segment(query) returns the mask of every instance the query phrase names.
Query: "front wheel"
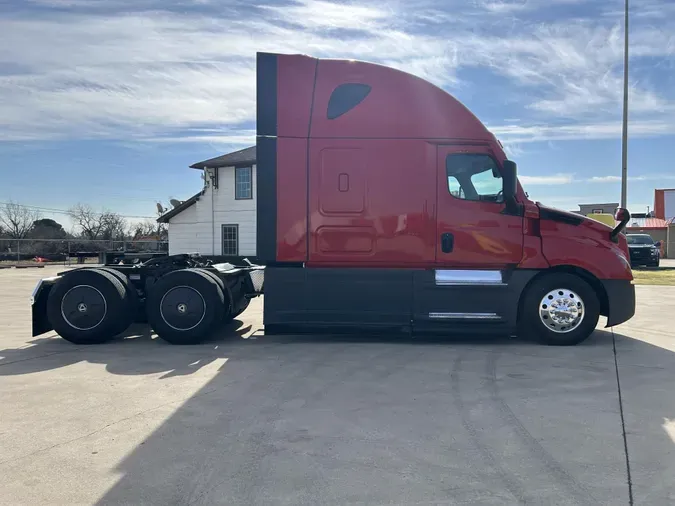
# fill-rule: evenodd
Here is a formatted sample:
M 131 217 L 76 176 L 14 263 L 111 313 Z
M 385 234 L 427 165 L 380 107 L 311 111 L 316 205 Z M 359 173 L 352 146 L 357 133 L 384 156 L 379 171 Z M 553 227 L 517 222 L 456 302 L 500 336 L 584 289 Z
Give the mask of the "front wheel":
M 533 282 L 524 295 L 519 321 L 519 333 L 524 337 L 533 337 L 541 343 L 549 345 L 575 345 L 587 339 L 593 332 L 599 319 L 600 305 L 597 294 L 587 282 L 574 274 L 557 273 L 543 276 Z

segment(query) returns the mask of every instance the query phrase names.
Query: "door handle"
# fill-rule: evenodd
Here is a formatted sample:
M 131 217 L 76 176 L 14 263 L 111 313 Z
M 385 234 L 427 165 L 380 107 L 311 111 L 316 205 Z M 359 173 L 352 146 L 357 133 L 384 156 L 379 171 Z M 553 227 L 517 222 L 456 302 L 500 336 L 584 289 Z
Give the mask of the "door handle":
M 452 252 L 454 245 L 454 237 L 452 233 L 443 233 L 441 236 L 441 247 L 443 253 L 448 253 Z

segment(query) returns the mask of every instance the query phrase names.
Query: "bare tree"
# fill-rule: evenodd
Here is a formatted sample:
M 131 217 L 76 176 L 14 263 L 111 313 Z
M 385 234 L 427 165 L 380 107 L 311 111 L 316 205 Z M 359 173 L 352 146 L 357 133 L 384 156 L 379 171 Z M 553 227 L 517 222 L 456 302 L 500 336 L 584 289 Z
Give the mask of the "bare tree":
M 0 226 L 9 237 L 15 239 L 24 239 L 33 226 L 33 223 L 41 217 L 41 213 L 37 210 L 10 201 L 0 207 Z
M 125 219 L 118 214 L 107 210 L 100 212 L 95 211 L 92 207 L 86 204 L 77 204 L 68 211 L 70 216 L 85 238 L 92 240 L 102 239 L 109 240 L 124 238 L 127 225 Z
M 102 238 L 109 240 L 117 240 L 126 238 L 127 222 L 123 217 L 116 213 L 106 211 L 102 213 L 101 218 L 104 226 L 102 232 Z
M 160 240 L 166 240 L 166 232 L 167 228 L 165 223 L 160 223 L 152 219 L 147 219 L 143 221 L 135 223 L 130 227 L 129 232 L 130 237 L 134 240 L 139 240 L 145 238 L 150 238 Z
M 100 235 L 104 225 L 101 219 L 101 213 L 95 212 L 91 206 L 84 204 L 77 204 L 69 209 L 68 213 L 75 224 L 80 230 L 81 234 L 88 239 L 98 239 Z

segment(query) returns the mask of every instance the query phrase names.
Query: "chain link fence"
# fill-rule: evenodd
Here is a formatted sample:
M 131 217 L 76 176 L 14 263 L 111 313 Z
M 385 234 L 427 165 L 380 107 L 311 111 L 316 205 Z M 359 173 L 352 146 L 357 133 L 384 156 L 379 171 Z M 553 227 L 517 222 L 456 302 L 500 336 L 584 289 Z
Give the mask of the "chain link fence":
M 66 265 L 89 263 L 102 263 L 117 255 L 139 253 L 139 254 L 154 253 L 160 254 L 168 252 L 168 241 L 148 240 L 97 240 L 75 239 L 0 239 L 0 263 L 7 264 L 50 263 L 60 263 Z

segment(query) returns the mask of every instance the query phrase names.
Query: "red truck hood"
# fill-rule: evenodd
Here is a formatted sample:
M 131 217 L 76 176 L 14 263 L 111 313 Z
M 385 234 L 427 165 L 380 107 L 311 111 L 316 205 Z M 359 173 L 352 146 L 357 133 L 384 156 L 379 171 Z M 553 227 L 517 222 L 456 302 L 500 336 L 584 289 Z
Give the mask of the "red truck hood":
M 548 212 L 553 213 L 558 216 L 563 220 L 566 218 L 570 220 L 570 222 L 577 222 L 581 219 L 582 224 L 586 230 L 590 229 L 591 230 L 596 231 L 604 235 L 612 230 L 613 228 L 603 223 L 572 212 L 562 210 L 552 207 L 537 203 L 541 215 L 543 210 L 544 215 Z
M 556 209 L 536 203 L 539 214 L 539 236 L 541 240 L 541 254 L 551 268 L 574 269 L 575 273 L 592 285 L 600 299 L 604 315 L 608 317 L 608 326 L 614 325 L 618 321 L 625 321 L 623 317 L 613 320 L 622 310 L 617 308 L 625 303 L 628 308 L 627 314 L 634 314 L 634 288 L 628 284 L 633 279 L 626 237 L 621 232 L 612 237 L 612 227 L 593 219 L 573 213 Z M 525 260 L 537 256 L 530 251 L 525 250 Z M 525 237 L 525 245 L 537 244 Z M 526 222 L 526 231 L 529 232 L 531 222 Z
M 577 238 L 584 237 L 590 240 L 598 241 L 598 245 L 602 245 L 612 248 L 617 248 L 622 252 L 624 257 L 628 259 L 629 253 L 626 239 L 624 234 L 619 234 L 616 242 L 612 241 L 611 237 L 612 227 L 596 220 L 574 213 L 557 209 L 537 203 L 540 213 L 540 219 L 545 220 L 552 220 L 563 225 L 567 222 L 571 227 L 562 226 L 557 229 L 555 233 L 558 237 L 564 236 Z

